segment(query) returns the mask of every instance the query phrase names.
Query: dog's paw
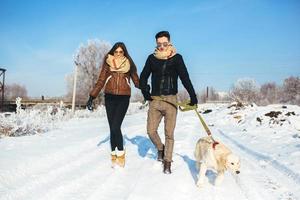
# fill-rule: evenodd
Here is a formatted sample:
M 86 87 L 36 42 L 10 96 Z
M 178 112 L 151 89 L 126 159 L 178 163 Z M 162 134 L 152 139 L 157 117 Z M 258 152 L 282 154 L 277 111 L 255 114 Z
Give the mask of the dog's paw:
M 203 187 L 209 182 L 207 177 L 205 177 L 203 178 L 198 180 L 197 185 L 200 189 L 201 188 Z
M 216 186 L 222 185 L 221 184 L 223 181 L 223 177 L 220 176 L 219 178 L 219 176 L 215 179 L 214 184 Z
M 205 184 L 204 182 L 200 181 L 198 181 L 196 185 L 200 188 L 203 188 Z
M 217 186 L 221 185 L 222 181 L 215 180 L 214 185 Z

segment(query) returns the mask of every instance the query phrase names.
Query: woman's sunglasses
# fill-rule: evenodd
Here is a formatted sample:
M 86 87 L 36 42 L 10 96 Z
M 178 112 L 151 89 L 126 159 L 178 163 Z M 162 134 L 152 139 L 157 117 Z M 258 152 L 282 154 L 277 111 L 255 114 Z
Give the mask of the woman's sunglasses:
M 114 54 L 123 54 L 125 52 L 123 51 L 114 51 Z

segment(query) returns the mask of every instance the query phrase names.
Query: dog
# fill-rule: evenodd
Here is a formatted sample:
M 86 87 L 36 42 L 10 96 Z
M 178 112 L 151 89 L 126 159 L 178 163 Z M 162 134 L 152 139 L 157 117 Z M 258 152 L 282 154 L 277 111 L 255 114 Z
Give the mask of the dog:
M 229 148 L 228 148 L 223 144 L 219 142 L 215 142 L 210 136 L 206 136 L 208 137 L 200 138 L 197 143 L 195 150 L 194 155 L 196 159 L 196 166 L 199 171 L 197 185 L 198 187 L 202 187 L 208 182 L 208 178 L 205 176 L 207 169 L 212 169 L 217 172 L 217 176 L 214 182 L 214 185 L 220 185 L 224 178 L 224 174 L 226 170 L 228 170 L 239 175 L 240 171 L 240 161 L 239 157 L 231 152 Z

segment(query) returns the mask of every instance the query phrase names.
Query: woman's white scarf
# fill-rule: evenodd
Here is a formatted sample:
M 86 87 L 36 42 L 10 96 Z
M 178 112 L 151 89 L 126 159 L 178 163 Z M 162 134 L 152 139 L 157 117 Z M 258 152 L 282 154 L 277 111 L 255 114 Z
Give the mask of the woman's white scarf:
M 108 56 L 106 60 L 106 62 L 109 66 L 110 67 L 110 71 L 112 71 L 122 73 L 127 73 L 130 69 L 130 63 L 128 59 L 124 56 L 120 58 L 117 58 L 109 54 L 108 55 Z

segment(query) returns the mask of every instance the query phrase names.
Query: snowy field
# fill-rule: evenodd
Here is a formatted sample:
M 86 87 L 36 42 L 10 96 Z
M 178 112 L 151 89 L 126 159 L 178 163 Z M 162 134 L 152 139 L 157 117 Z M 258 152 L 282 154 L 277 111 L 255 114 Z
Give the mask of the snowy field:
M 26 123 L 32 126 L 45 126 L 35 130 L 44 129 L 33 135 L 18 137 L 1 137 L 0 142 L 0 200 L 26 200 L 33 199 L 66 200 L 71 199 L 94 200 L 149 200 L 188 200 L 192 199 L 219 200 L 288 200 L 300 199 L 300 107 L 289 105 L 285 107 L 281 105 L 272 105 L 264 107 L 251 106 L 238 110 L 234 107 L 228 108 L 228 105 L 201 104 L 198 111 L 213 110 L 203 116 L 207 122 L 215 138 L 223 142 L 235 153 L 241 157 L 241 173 L 237 175 L 226 172 L 224 182 L 219 186 L 213 186 L 215 175 L 214 171 L 208 171 L 209 184 L 200 189 L 196 186 L 197 174 L 193 152 L 197 140 L 206 135 L 196 115 L 193 111 L 178 113 L 175 134 L 175 142 L 171 175 L 162 174 L 162 164 L 156 161 L 156 151 L 146 134 L 146 127 L 147 109 L 139 110 L 137 105 L 131 105 L 131 109 L 125 118 L 122 128 L 126 150 L 126 165 L 124 169 L 111 169 L 110 162 L 109 128 L 103 107 L 92 113 L 86 111 L 78 112 L 73 119 L 62 113 L 51 115 L 51 111 L 45 111 L 46 115 L 51 116 L 46 121 L 23 113 L 22 117 L 16 115 L 8 117 L 1 116 L 1 123 L 15 123 L 19 125 L 15 128 L 26 127 Z M 281 111 L 272 117 L 264 115 L 272 111 Z M 163 122 L 159 129 L 163 138 Z

